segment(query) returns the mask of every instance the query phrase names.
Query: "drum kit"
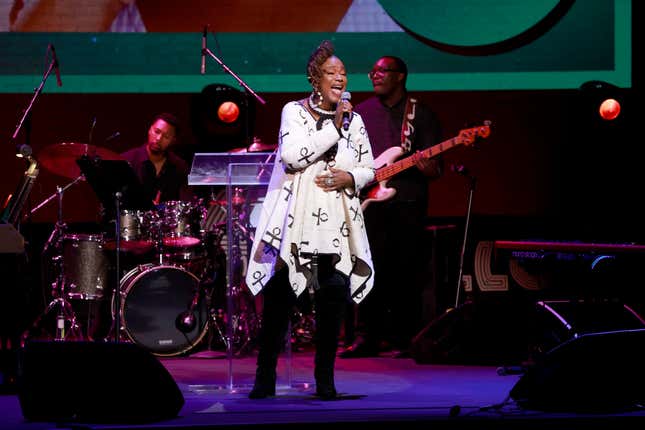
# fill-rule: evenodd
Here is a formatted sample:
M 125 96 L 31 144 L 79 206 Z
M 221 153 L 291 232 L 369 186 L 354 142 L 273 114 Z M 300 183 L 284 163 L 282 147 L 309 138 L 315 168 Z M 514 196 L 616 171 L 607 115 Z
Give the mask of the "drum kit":
M 257 338 L 260 322 L 256 310 L 255 299 L 244 285 L 235 285 L 228 294 L 234 295 L 234 313 L 227 313 L 226 253 L 222 244 L 226 241 L 226 204 L 220 199 L 213 199 L 206 205 L 203 198 L 192 201 L 166 201 L 149 210 L 119 209 L 114 233 L 70 232 L 62 219 L 63 193 L 70 186 L 84 179 L 76 160 L 83 156 L 107 160 L 121 160 L 121 156 L 107 149 L 79 143 L 62 143 L 45 148 L 39 155 L 38 162 L 50 172 L 74 180 L 33 209 L 31 213 L 58 197 L 58 220 L 43 250 L 43 260 L 53 274 L 51 285 L 51 301 L 23 335 L 23 342 L 35 338 L 62 340 L 125 341 L 137 343 L 158 356 L 175 356 L 195 352 L 198 346 L 205 346 L 208 351 L 218 347 L 231 347 L 238 356 L 250 351 L 250 343 Z M 233 338 L 225 337 L 227 324 L 233 324 Z M 238 192 L 236 203 L 244 203 L 244 196 Z M 244 237 L 250 250 L 251 236 Z M 246 225 L 240 228 L 246 234 L 250 226 Z M 247 221 L 252 217 L 244 215 L 240 218 Z M 238 209 L 252 206 L 239 204 Z

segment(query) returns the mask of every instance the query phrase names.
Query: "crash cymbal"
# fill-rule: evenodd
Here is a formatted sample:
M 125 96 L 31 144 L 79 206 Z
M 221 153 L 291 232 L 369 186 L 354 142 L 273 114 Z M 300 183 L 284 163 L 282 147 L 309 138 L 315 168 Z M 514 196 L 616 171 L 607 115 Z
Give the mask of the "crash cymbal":
M 255 141 L 248 147 L 248 152 L 263 152 L 272 151 L 276 149 L 277 145 L 264 143 L 261 141 L 257 141 L 253 140 Z
M 66 142 L 47 146 L 38 155 L 38 160 L 43 167 L 55 174 L 72 179 L 74 179 L 81 175 L 80 168 L 75 161 L 85 155 L 91 158 L 98 158 L 106 160 L 124 160 L 121 155 L 108 149 L 87 144 L 70 142 Z
M 268 152 L 272 151 L 276 149 L 277 145 L 264 143 L 261 139 L 255 137 L 252 144 L 247 147 L 237 148 L 233 149 L 228 152 L 233 153 L 241 153 Z

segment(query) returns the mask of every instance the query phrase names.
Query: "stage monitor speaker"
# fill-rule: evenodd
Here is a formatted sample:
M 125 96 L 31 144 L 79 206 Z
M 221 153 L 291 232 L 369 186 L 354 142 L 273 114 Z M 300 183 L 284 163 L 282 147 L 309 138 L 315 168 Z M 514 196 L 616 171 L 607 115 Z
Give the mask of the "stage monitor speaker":
M 534 325 L 532 333 L 532 343 L 537 351 L 541 353 L 547 352 L 565 341 L 590 333 L 641 329 L 645 328 L 645 321 L 639 313 L 627 304 L 614 300 L 546 300 L 537 302 Z
M 515 303 L 497 302 L 484 303 L 467 302 L 456 308 L 452 308 L 431 322 L 411 340 L 410 354 L 417 364 L 494 365 L 520 362 L 526 358 L 528 347 L 527 340 L 525 336 L 528 314 L 521 305 Z
M 128 343 L 31 341 L 19 352 L 18 373 L 18 396 L 24 419 L 32 421 L 113 423 L 139 423 L 159 421 L 176 417 L 184 404 L 184 398 L 173 378 L 159 360 L 149 352 L 136 344 Z
M 645 354 L 643 346 L 645 342 L 645 329 L 590 333 L 568 340 L 549 351 L 536 364 L 529 368 L 510 391 L 510 396 L 523 408 L 547 411 L 557 411 L 588 412 L 632 409 L 645 402 Z

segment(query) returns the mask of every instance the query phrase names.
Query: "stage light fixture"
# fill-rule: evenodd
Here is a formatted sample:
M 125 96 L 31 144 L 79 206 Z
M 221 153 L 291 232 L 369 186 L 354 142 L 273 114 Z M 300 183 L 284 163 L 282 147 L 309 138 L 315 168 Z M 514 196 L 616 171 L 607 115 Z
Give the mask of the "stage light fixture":
M 231 123 L 235 122 L 238 118 L 240 113 L 240 109 L 238 105 L 234 102 L 230 101 L 225 101 L 218 106 L 217 112 L 218 118 L 222 121 L 226 123 Z
M 226 152 L 235 148 L 246 147 L 252 140 L 255 117 L 255 99 L 244 92 L 225 84 L 211 84 L 204 87 L 201 92 L 193 96 L 191 111 L 191 120 L 196 143 L 195 152 Z
M 612 84 L 602 81 L 595 80 L 586 82 L 581 85 L 580 89 L 586 97 L 588 101 L 593 108 L 595 114 L 599 115 L 602 120 L 607 121 L 614 121 L 619 117 L 622 108 L 621 97 L 619 93 L 619 88 Z
M 615 99 L 611 98 L 607 98 L 602 101 L 599 108 L 599 113 L 601 117 L 605 120 L 613 120 L 617 118 L 621 110 L 621 106 L 619 102 Z

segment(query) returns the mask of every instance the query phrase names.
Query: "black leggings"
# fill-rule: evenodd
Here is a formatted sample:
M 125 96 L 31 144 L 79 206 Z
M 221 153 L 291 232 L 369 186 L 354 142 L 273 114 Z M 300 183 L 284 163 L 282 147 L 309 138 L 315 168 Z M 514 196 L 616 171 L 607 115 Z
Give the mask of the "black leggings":
M 349 287 L 348 278 L 333 268 L 331 256 L 323 255 L 319 257 L 318 274 L 318 282 L 320 286 L 314 293 L 315 329 L 315 344 L 316 348 L 315 359 L 316 377 L 333 377 L 333 370 L 340 331 L 349 297 Z M 257 363 L 259 368 L 269 372 L 274 372 L 277 365 L 278 356 L 284 344 L 291 311 L 296 304 L 297 298 L 290 285 L 288 278 L 288 269 L 285 267 L 277 272 L 266 285 L 263 291 L 263 301 L 262 326 L 259 342 L 260 347 Z

